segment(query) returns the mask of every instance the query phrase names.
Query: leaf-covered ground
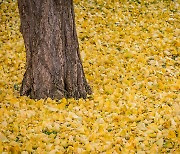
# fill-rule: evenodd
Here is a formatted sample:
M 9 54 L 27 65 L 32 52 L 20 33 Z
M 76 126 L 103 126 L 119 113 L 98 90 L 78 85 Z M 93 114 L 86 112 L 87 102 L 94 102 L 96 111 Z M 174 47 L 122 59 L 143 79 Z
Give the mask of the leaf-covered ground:
M 19 31 L 20 22 L 16 0 L 0 0 L 0 153 L 4 152 L 4 154 L 22 152 L 22 154 L 35 153 L 75 153 L 79 154 L 84 153 L 103 153 L 112 154 L 121 153 L 125 154 L 134 153 L 142 154 L 169 153 L 180 153 L 180 77 L 179 65 L 180 63 L 179 51 L 180 43 L 180 11 L 179 1 L 161 0 L 131 0 L 127 1 L 113 0 L 75 0 L 76 21 L 81 53 L 83 64 L 87 79 L 95 93 L 86 100 L 63 99 L 59 101 L 49 99 L 36 101 L 28 98 L 19 96 L 19 90 L 25 69 L 25 51 L 22 37 Z

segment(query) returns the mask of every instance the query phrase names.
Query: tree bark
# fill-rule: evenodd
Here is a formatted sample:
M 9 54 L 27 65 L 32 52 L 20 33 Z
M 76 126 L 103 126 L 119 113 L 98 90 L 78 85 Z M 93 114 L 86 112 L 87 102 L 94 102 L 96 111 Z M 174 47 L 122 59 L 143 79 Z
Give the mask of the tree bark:
M 38 99 L 45 98 L 49 97 L 55 99 L 60 99 L 64 97 L 68 98 L 72 97 L 76 99 L 81 98 L 86 98 L 87 94 L 91 94 L 91 89 L 86 80 L 79 52 L 79 47 L 77 35 L 75 25 L 75 21 L 73 5 L 73 0 L 18 0 L 18 4 L 20 17 L 21 21 L 21 25 L 20 29 L 23 36 L 26 50 L 26 72 L 25 72 L 20 91 L 20 94 L 29 96 L 34 99 Z

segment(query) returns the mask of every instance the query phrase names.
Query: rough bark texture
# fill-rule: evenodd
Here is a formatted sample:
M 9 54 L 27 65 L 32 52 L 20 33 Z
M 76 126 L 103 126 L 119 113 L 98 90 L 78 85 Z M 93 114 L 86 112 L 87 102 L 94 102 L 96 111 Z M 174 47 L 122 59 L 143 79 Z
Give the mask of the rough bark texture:
M 20 92 L 21 95 L 30 95 L 31 98 L 37 99 L 50 97 L 53 98 L 60 99 L 63 97 L 69 98 L 72 97 L 77 99 L 80 98 L 86 98 L 87 94 L 91 94 L 91 90 L 89 86 L 86 81 L 80 57 L 78 40 L 75 25 L 74 17 L 73 0 L 18 0 L 18 4 L 21 21 L 21 25 L 20 29 L 23 36 L 26 50 L 27 66 Z

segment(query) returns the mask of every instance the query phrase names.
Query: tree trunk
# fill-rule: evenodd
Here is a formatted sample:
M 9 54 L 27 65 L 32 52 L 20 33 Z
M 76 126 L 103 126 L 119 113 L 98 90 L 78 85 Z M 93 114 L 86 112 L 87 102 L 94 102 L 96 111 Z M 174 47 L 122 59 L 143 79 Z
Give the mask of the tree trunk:
M 26 66 L 27 66 L 22 83 L 20 94 L 29 96 L 34 99 L 38 99 L 45 98 L 49 97 L 55 99 L 60 99 L 63 97 L 70 98 L 72 97 L 76 99 L 81 98 L 86 98 L 87 94 L 91 94 L 91 89 L 86 80 L 85 77 L 80 57 L 78 40 L 75 25 L 73 4 L 73 0 L 18 0 L 18 4 L 21 22 L 21 25 L 20 29 L 23 36 L 26 50 Z

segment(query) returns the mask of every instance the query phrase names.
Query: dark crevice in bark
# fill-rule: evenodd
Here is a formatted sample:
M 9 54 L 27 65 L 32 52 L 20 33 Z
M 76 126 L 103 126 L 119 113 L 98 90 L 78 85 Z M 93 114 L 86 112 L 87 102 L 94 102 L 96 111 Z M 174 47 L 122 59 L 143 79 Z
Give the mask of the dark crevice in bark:
M 86 98 L 87 94 L 92 94 L 91 89 L 86 80 L 81 61 L 79 51 L 79 47 L 77 35 L 75 25 L 74 17 L 73 0 L 20 0 L 18 2 L 19 10 L 21 21 L 21 32 L 23 36 L 26 50 L 27 67 L 22 84 L 20 92 L 21 95 L 30 95 L 31 98 L 35 98 L 37 99 L 50 97 L 53 98 L 60 99 L 64 97 L 68 98 L 73 97 L 77 99 L 80 98 Z

